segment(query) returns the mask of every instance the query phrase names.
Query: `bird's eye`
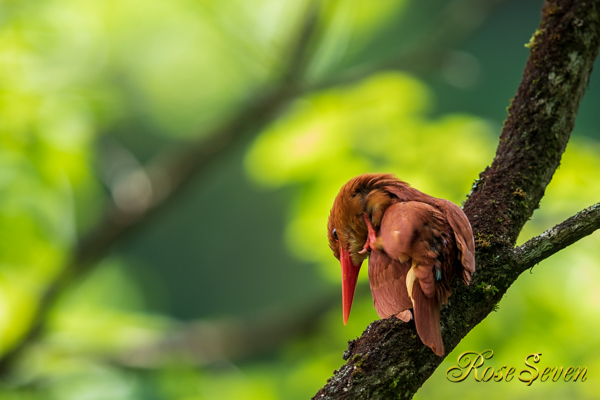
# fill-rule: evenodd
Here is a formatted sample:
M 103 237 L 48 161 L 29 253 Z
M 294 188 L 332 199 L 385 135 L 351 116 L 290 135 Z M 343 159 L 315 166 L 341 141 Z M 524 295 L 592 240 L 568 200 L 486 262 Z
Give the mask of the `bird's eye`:
M 335 240 L 338 240 L 338 237 L 336 229 L 334 228 L 332 232 L 333 236 L 334 236 Z

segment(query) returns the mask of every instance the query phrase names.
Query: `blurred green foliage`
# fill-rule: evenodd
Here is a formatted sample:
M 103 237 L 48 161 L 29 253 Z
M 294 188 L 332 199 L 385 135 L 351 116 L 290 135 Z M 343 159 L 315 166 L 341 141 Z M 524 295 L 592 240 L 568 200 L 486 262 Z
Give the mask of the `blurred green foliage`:
M 102 219 L 102 205 L 110 197 L 111 179 L 105 171 L 117 160 L 99 151 L 98 141 L 116 142 L 142 164 L 165 147 L 201 138 L 260 88 L 272 85 L 285 64 L 289 42 L 304 13 L 304 2 L 252 1 L 89 1 L 55 0 L 44 2 L 0 1 L 0 351 L 5 352 L 25 333 L 45 287 L 71 259 L 81 236 Z M 148 304 L 177 290 L 163 282 L 176 265 L 213 268 L 200 262 L 213 247 L 195 247 L 191 264 L 166 241 L 160 246 L 169 262 L 158 266 L 164 275 L 150 272 L 151 264 L 123 245 L 104 259 L 89 276 L 76 282 L 51 314 L 45 339 L 29 349 L 2 387 L 0 399 L 303 399 L 311 397 L 340 364 L 347 341 L 359 335 L 376 316 L 369 293 L 359 292 L 348 326 L 342 326 L 339 306 L 320 316 L 314 327 L 270 354 L 244 360 L 192 365 L 181 359 L 169 359 L 151 367 L 135 365 L 130 354 L 173 337 L 183 324 L 167 312 L 160 314 Z M 493 158 L 499 121 L 436 106 L 438 76 L 428 83 L 412 73 L 380 72 L 357 82 L 310 93 L 295 101 L 281 116 L 255 137 L 244 156 L 244 170 L 257 187 L 252 190 L 270 195 L 285 187 L 291 193 L 286 215 L 277 217 L 278 224 L 285 225 L 285 240 L 265 243 L 266 249 L 285 246 L 311 279 L 327 282 L 300 288 L 307 301 L 318 297 L 318 287 L 338 291 L 339 270 L 325 239 L 326 219 L 335 194 L 346 180 L 362 172 L 390 171 L 425 192 L 461 204 L 478 174 Z M 600 370 L 598 294 L 599 237 L 596 233 L 539 265 L 519 279 L 494 312 L 466 338 L 418 393 L 416 398 L 575 398 L 595 398 L 598 387 L 594 374 Z M 414 10 L 405 1 L 324 2 L 322 14 L 328 28 L 320 37 L 306 74 L 310 82 L 323 80 L 370 61 L 389 59 L 388 49 L 399 40 L 389 33 Z M 535 217 L 522 232 L 521 243 L 600 199 L 600 146 L 594 139 L 574 137 Z M 444 375 L 462 351 L 481 351 L 490 348 L 496 353 L 492 365 L 508 364 L 520 368 L 527 353 L 543 352 L 541 365 L 583 365 L 590 370 L 586 383 L 502 383 L 448 382 Z M 286 258 L 270 258 L 260 249 L 256 255 L 240 254 L 240 268 L 260 268 L 263 263 L 286 269 Z M 193 227 L 223 243 L 244 228 L 204 224 L 199 218 Z M 223 203 L 252 214 L 252 208 L 221 193 Z M 231 266 L 217 268 L 225 280 L 241 279 Z M 425 19 L 441 2 L 431 1 L 412 23 Z M 280 225 L 269 223 L 268 227 L 254 227 L 258 241 Z M 248 301 L 231 290 L 226 294 L 237 309 Z M 266 292 L 273 286 L 291 284 L 267 279 L 255 292 Z M 194 211 L 183 207 L 172 221 L 189 220 Z M 280 303 L 294 312 L 290 300 L 282 298 Z M 198 291 L 198 303 L 212 300 Z M 153 243 L 140 232 L 138 241 Z M 181 279 L 190 281 L 191 270 Z
M 256 180 L 271 185 L 302 184 L 301 195 L 295 200 L 293 216 L 286 231 L 288 246 L 297 256 L 328 265 L 331 257 L 327 241 L 323 240 L 330 207 L 340 187 L 352 177 L 364 172 L 392 172 L 421 190 L 459 203 L 468 192 L 472 181 L 493 157 L 493 138 L 490 126 L 480 119 L 464 115 L 449 115 L 433 120 L 427 114 L 431 101 L 431 95 L 423 84 L 414 78 L 401 73 L 383 73 L 370 78 L 352 87 L 338 88 L 314 95 L 298 102 L 288 117 L 281 119 L 259 137 L 248 155 L 248 170 Z M 335 271 L 329 267 L 323 271 Z M 455 154 L 462 154 L 458 160 Z M 334 279 L 340 278 L 336 272 Z
M 5 21 L 0 31 L 0 74 L 3 78 L 0 84 L 0 157 L 0 222 L 2 237 L 0 244 L 0 293 L 2 308 L 0 320 L 0 346 L 4 351 L 26 329 L 32 309 L 36 307 L 37 297 L 41 289 L 64 263 L 76 238 L 75 198 L 83 199 L 90 196 L 79 191 L 88 189 L 93 178 L 89 165 L 91 156 L 90 146 L 95 128 L 86 101 L 68 89 L 74 77 L 60 77 L 58 71 L 49 69 L 45 63 L 47 58 L 52 59 L 56 56 L 51 49 L 43 47 L 34 31 L 26 25 L 37 26 L 43 23 L 35 18 L 26 22 L 17 16 L 19 10 L 14 9 L 3 15 Z

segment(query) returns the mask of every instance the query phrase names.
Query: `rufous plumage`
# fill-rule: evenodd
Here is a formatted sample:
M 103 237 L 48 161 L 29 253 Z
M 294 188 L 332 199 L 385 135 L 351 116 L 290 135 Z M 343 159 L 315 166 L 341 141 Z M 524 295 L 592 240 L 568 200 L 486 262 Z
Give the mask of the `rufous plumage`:
M 452 202 L 425 194 L 389 174 L 364 174 L 350 180 L 341 189 L 335 200 L 328 220 L 328 236 L 330 246 L 336 258 L 340 259 L 342 271 L 343 317 L 345 325 L 350 312 L 359 270 L 363 261 L 369 256 L 369 281 L 375 308 L 381 318 L 396 317 L 407 322 L 414 316 L 417 332 L 423 343 L 431 348 L 436 355 L 443 356 L 445 351 L 440 328 L 440 311 L 442 304 L 447 303 L 452 292 L 450 286 L 455 276 L 459 275 L 465 284 L 469 284 L 475 271 L 474 242 L 471 226 L 464 212 Z

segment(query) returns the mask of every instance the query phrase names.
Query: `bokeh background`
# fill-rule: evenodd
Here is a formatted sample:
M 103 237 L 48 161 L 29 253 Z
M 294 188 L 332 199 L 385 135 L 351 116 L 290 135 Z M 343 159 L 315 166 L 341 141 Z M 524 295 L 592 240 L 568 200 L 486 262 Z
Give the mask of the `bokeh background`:
M 339 265 L 328 250 L 325 228 L 329 209 L 340 186 L 354 175 L 369 171 L 390 171 L 423 191 L 462 204 L 479 172 L 491 163 L 508 104 L 517 89 L 528 53 L 526 44 L 539 23 L 542 1 L 511 0 L 341 1 L 267 0 L 120 0 L 1 0 L 0 9 L 0 399 L 181 399 L 310 399 L 340 365 L 348 341 L 357 337 L 376 316 L 363 270 L 349 325 L 342 326 Z M 600 236 L 597 232 L 535 267 L 516 282 L 493 313 L 463 340 L 416 395 L 418 399 L 450 398 L 527 399 L 600 398 L 600 290 Z M 593 74 L 570 144 L 540 206 L 521 234 L 520 243 L 600 200 L 600 73 Z M 448 382 L 444 374 L 461 352 L 494 350 L 491 365 L 522 368 L 527 354 L 542 352 L 541 366 L 586 366 L 587 382 L 479 383 L 471 378 L 460 384 Z

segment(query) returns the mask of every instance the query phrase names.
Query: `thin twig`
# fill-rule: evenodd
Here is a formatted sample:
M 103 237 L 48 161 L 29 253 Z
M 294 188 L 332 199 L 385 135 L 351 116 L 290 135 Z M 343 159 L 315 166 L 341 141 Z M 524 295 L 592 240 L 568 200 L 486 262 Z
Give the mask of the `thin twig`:
M 600 229 L 600 203 L 598 203 L 580 212 L 568 219 L 527 242 L 514 250 L 514 255 L 517 267 L 522 271 L 527 270 L 547 258 L 570 245 Z

